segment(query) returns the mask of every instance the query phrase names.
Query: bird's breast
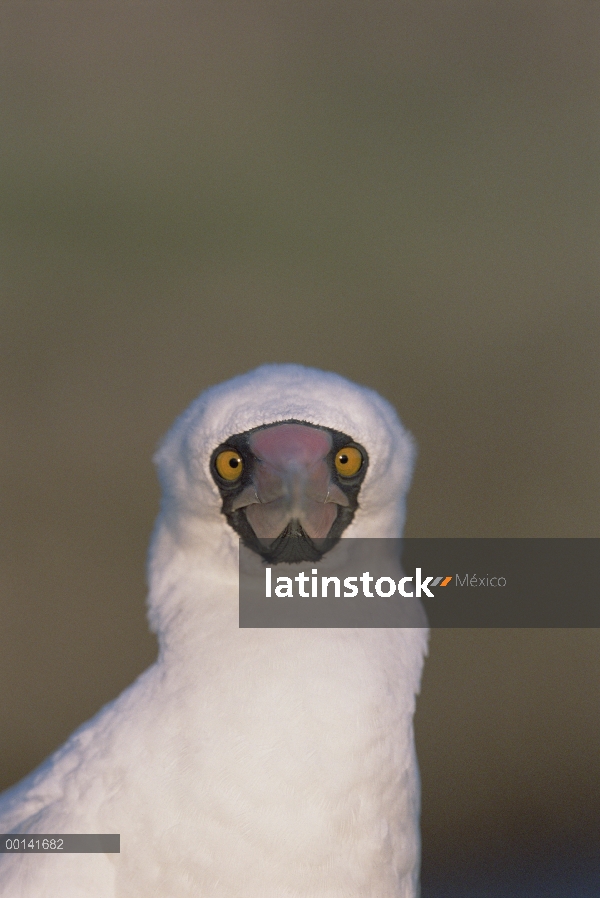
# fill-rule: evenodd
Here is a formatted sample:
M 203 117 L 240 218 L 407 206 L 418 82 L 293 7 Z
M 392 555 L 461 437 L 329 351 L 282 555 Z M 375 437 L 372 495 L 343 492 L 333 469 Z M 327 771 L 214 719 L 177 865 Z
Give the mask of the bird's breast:
M 412 741 L 412 684 L 403 681 L 394 631 L 340 630 L 240 630 L 228 645 L 203 655 L 195 686 L 176 693 L 194 704 L 176 709 L 176 699 L 171 704 L 170 722 L 156 722 L 157 731 L 172 734 L 162 758 L 166 772 L 161 779 L 176 813 L 168 832 L 178 832 L 177 818 L 194 821 L 204 863 L 209 869 L 223 854 L 274 870 L 284 857 L 287 870 L 338 869 L 337 888 L 351 869 L 358 876 L 379 868 L 389 876 L 414 864 L 417 851 L 418 780 Z M 395 893 L 382 886 L 381 895 Z M 288 874 L 282 871 L 281 889 Z

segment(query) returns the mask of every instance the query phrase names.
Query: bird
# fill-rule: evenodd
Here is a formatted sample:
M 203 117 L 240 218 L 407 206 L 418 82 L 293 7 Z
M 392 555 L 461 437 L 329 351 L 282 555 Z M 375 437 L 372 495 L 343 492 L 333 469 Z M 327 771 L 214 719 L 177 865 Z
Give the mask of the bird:
M 416 446 L 391 405 L 375 392 L 334 373 L 292 364 L 267 364 L 204 391 L 175 422 L 154 455 L 162 496 L 148 555 L 148 619 L 158 641 L 158 659 L 134 683 L 70 736 L 64 745 L 25 778 L 0 796 L 0 833 L 120 833 L 120 853 L 0 854 L 0 894 L 5 898 L 323 898 L 417 898 L 419 887 L 420 845 L 420 783 L 412 722 L 428 640 L 427 620 L 417 615 L 413 626 L 393 628 L 239 627 L 240 556 L 256 576 L 268 566 L 334 559 L 348 538 L 401 537 Z

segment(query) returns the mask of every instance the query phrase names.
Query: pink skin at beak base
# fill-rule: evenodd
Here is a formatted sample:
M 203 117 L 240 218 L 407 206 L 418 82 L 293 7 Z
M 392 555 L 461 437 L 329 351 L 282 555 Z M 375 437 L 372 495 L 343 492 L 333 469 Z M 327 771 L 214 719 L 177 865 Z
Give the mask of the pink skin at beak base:
M 248 520 L 258 538 L 274 539 L 283 531 L 292 518 L 297 518 L 310 538 L 319 539 L 327 536 L 337 515 L 338 505 L 348 506 L 348 501 L 342 490 L 332 481 L 326 459 L 332 447 L 331 436 L 325 431 L 309 425 L 295 424 L 279 424 L 256 432 L 250 437 L 249 446 L 257 461 L 253 487 L 254 495 L 244 500 L 240 495 L 238 507 L 245 507 Z
M 284 471 L 293 462 L 310 468 L 323 461 L 330 450 L 332 444 L 330 435 L 325 431 L 310 426 L 299 424 L 280 424 L 255 432 L 250 438 L 250 449 L 258 459 L 276 470 Z

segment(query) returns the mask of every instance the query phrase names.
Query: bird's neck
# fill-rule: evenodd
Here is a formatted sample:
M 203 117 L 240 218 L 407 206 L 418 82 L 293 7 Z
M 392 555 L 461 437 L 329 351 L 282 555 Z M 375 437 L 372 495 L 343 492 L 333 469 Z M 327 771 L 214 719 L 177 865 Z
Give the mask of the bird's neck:
M 193 519 L 186 521 L 178 520 L 176 527 L 164 516 L 159 516 L 151 541 L 148 562 L 149 593 L 148 598 L 148 615 L 151 630 L 157 634 L 161 650 L 182 640 L 205 639 L 212 630 L 234 623 L 238 627 L 238 539 L 226 526 L 215 528 L 214 523 Z

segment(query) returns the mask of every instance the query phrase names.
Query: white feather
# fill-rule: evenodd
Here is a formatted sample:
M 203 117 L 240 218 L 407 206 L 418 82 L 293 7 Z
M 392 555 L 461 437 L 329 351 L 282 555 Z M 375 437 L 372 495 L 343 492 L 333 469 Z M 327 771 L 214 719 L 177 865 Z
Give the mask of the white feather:
M 159 659 L 133 685 L 73 734 L 65 745 L 27 778 L 0 797 L 0 831 L 26 833 L 120 832 L 122 853 L 101 855 L 0 855 L 0 895 L 15 898 L 285 898 L 414 898 L 418 891 L 419 843 L 419 784 L 411 723 L 427 639 L 425 627 L 405 629 L 245 630 L 238 629 L 238 538 L 220 511 L 221 500 L 208 466 L 213 449 L 233 434 L 285 419 L 297 419 L 343 431 L 365 446 L 371 460 L 359 497 L 359 509 L 344 536 L 395 537 L 401 534 L 414 453 L 413 444 L 390 405 L 375 393 L 335 375 L 292 365 L 270 365 L 205 391 L 176 422 L 155 455 L 163 496 L 149 556 L 149 619 L 159 639 Z

